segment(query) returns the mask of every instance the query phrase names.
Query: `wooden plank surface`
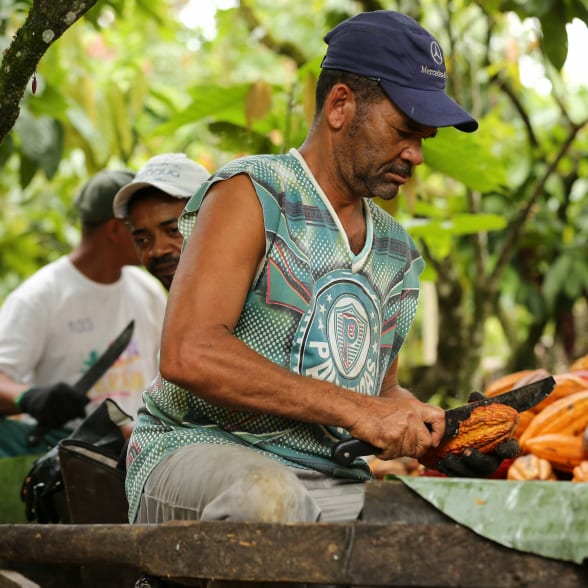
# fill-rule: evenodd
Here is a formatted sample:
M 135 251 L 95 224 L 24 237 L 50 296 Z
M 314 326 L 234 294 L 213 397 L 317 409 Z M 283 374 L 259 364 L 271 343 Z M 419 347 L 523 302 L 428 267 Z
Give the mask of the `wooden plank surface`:
M 344 584 L 359 586 L 433 586 L 508 587 L 531 586 L 586 587 L 588 578 L 584 567 L 516 552 L 484 540 L 458 525 L 390 524 L 360 522 L 335 524 L 317 523 L 288 525 L 224 522 L 176 522 L 163 525 L 27 525 L 6 525 L 0 531 L 0 556 L 3 560 L 53 564 L 63 563 L 86 564 L 138 564 L 139 568 L 155 575 L 172 578 L 204 578 Z
M 0 560 L 46 564 L 80 564 L 133 566 L 157 576 L 190 582 L 197 577 L 256 582 L 300 582 L 358 586 L 391 586 L 503 588 L 530 586 L 537 588 L 583 588 L 588 586 L 587 567 L 545 558 L 512 550 L 485 539 L 452 521 L 404 486 L 384 482 L 369 484 L 363 521 L 354 522 L 277 524 L 240 522 L 176 522 L 159 525 L 0 525 Z

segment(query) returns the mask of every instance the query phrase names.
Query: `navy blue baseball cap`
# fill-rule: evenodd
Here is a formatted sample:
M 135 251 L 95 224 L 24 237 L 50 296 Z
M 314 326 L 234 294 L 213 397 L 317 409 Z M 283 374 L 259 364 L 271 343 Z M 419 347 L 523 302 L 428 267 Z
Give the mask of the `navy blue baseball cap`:
M 321 68 L 341 70 L 378 80 L 390 100 L 409 118 L 422 125 L 438 128 L 452 126 L 463 132 L 474 132 L 478 127 L 478 122 L 447 95 L 445 89 L 447 74 L 442 50 L 436 39 L 412 18 L 389 9 L 361 13 L 342 22 L 323 37 L 328 46 L 327 52 L 321 64 Z

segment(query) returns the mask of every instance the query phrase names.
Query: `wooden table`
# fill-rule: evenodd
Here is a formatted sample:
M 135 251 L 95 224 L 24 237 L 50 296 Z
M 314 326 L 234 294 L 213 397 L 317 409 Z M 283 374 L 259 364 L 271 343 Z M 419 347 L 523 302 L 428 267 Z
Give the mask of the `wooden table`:
M 357 522 L 276 524 L 245 522 L 176 522 L 158 525 L 0 525 L 0 562 L 21 572 L 32 565 L 51 570 L 54 575 L 73 566 L 85 566 L 86 574 L 81 585 L 85 588 L 98 586 L 100 572 L 116 570 L 121 580 L 120 588 L 129 588 L 128 578 L 140 570 L 189 586 L 199 585 L 199 577 L 256 582 L 320 583 L 347 586 L 375 586 L 505 588 L 527 586 L 535 588 L 585 588 L 588 584 L 588 567 L 516 551 L 483 538 L 448 518 L 399 481 L 368 482 L 363 520 Z M 114 579 L 103 588 L 118 588 Z M 68 588 L 67 579 L 55 587 Z M 39 584 L 45 588 L 54 588 L 49 584 Z

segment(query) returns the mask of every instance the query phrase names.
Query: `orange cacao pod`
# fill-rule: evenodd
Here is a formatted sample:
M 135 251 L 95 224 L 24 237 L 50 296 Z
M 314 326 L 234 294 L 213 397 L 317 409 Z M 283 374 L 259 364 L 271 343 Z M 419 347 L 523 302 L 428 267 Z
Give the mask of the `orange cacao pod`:
M 530 452 L 537 456 L 548 460 L 555 469 L 569 473 L 584 460 L 584 450 L 582 437 L 569 435 L 558 433 L 552 433 L 533 437 L 527 440 L 526 446 Z
M 578 358 L 574 361 L 572 363 L 569 368 L 570 371 L 581 371 L 588 370 L 588 355 L 585 355 Z
M 575 436 L 582 434 L 588 425 L 588 388 L 555 401 L 536 415 L 519 438 L 519 444 L 524 451 L 533 452 L 526 444 L 529 439 L 536 436 L 554 433 Z
M 421 461 L 425 466 L 430 466 L 450 453 L 461 454 L 468 448 L 474 448 L 484 453 L 490 453 L 501 443 L 511 438 L 519 420 L 519 413 L 512 407 L 501 404 L 480 405 L 473 409 L 469 417 L 460 423 L 457 436 L 449 439 L 444 439 L 437 448 L 432 448 Z
M 519 422 L 513 434 L 513 437 L 518 440 L 526 429 L 535 416 L 535 414 L 529 410 L 519 413 Z
M 530 410 L 535 413 L 538 413 L 548 406 L 552 404 L 556 401 L 562 398 L 581 391 L 588 389 L 588 382 L 577 375 L 570 373 L 562 373 L 553 376 L 556 383 L 550 394 L 543 400 Z
M 522 371 L 513 372 L 500 377 L 488 385 L 483 392 L 485 396 L 492 397 L 510 390 L 517 386 L 519 382 L 531 376 L 537 370 L 520 370 Z

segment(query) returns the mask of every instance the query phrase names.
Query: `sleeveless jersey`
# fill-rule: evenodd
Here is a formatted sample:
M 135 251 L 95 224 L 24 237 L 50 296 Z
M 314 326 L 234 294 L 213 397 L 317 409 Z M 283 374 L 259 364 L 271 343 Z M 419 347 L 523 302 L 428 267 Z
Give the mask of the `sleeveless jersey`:
M 185 238 L 191 234 L 202 199 L 212 184 L 242 173 L 250 177 L 262 208 L 266 241 L 265 259 L 250 289 L 234 335 L 267 359 L 298 374 L 328 381 L 367 395 L 378 395 L 383 378 L 403 343 L 416 311 L 419 282 L 424 263 L 411 238 L 396 220 L 369 199 L 364 200 L 367 233 L 364 249 L 356 255 L 351 250 L 344 230 L 333 208 L 298 152 L 292 149 L 289 154 L 250 156 L 233 161 L 219 171 L 191 198 L 178 223 Z M 334 476 L 361 479 L 370 478 L 368 465 L 361 458 L 349 467 L 339 466 L 329 459 L 333 444 L 348 435 L 345 430 L 301 422 L 278 416 L 241 412 L 214 405 L 158 376 L 144 395 L 145 408 L 136 423 L 128 451 L 127 491 L 130 505 L 130 521 L 134 520 L 143 486 L 150 472 L 164 456 L 183 445 L 197 443 L 244 444 L 288 465 L 315 469 Z

